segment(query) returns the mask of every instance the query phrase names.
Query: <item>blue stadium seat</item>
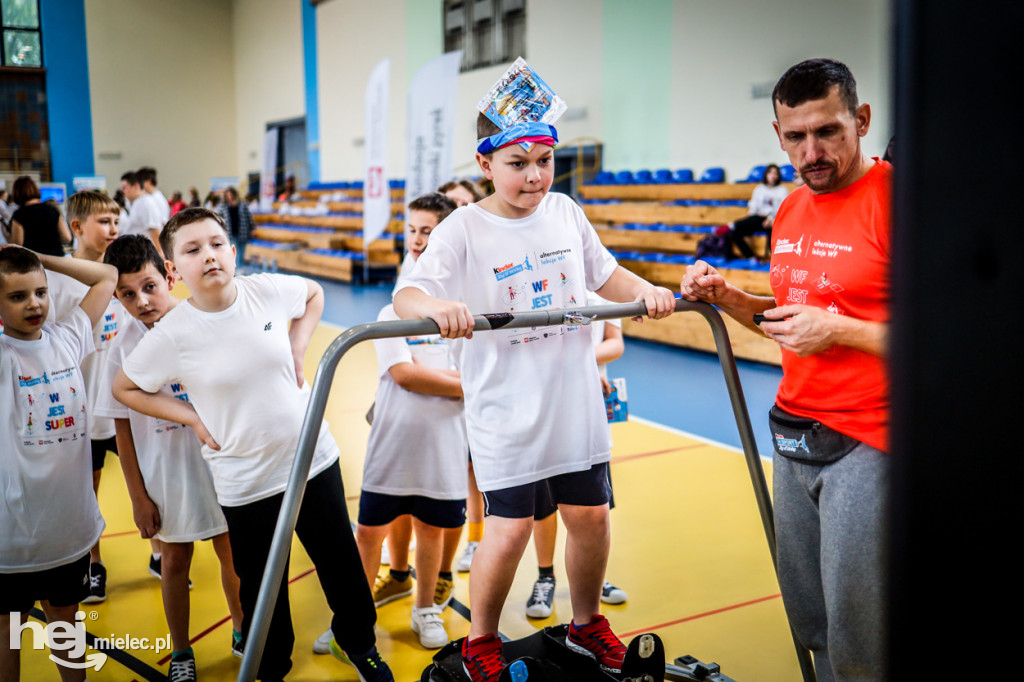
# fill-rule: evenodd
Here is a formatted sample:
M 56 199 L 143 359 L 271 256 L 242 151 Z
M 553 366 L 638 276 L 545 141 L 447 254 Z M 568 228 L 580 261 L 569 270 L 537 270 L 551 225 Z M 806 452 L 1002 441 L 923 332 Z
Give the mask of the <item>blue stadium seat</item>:
M 667 169 L 660 169 L 655 171 L 653 177 L 653 181 L 658 184 L 663 184 L 672 182 L 672 172 Z
M 692 183 L 694 182 L 694 175 L 692 170 L 688 169 L 677 169 L 672 175 L 672 182 L 681 184 Z
M 593 184 L 598 185 L 608 185 L 614 183 L 614 174 L 608 171 L 600 171 L 594 178 Z
M 637 184 L 651 184 L 652 182 L 653 175 L 651 171 L 646 169 L 642 169 L 637 171 L 634 175 L 634 182 Z
M 721 183 L 725 181 L 725 176 L 724 169 L 720 167 L 710 167 L 704 171 L 699 181 L 701 183 Z
M 762 180 L 766 169 L 766 165 L 756 165 L 751 170 L 746 178 L 737 182 L 744 183 L 760 183 Z
M 624 170 L 616 173 L 614 177 L 614 184 L 623 185 L 633 184 L 633 173 L 628 170 Z
M 787 182 L 792 182 L 795 177 L 795 169 L 791 164 L 787 164 L 780 167 L 780 172 L 782 181 Z

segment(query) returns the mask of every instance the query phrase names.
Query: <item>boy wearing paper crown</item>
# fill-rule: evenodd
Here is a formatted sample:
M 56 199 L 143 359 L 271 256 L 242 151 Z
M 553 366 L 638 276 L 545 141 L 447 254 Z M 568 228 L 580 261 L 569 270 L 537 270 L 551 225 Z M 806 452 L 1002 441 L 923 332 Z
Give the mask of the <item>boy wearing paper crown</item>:
M 478 203 L 459 208 L 432 232 L 431 245 L 396 294 L 393 307 L 402 318 L 433 318 L 444 337 L 468 339 L 459 345 L 469 441 L 477 477 L 490 518 L 469 578 L 474 619 L 463 647 L 463 662 L 473 682 L 497 680 L 506 663 L 497 634 L 500 613 L 532 530 L 536 481 L 546 481 L 567 528 L 566 562 L 573 612 L 567 643 L 571 649 L 596 659 L 603 668 L 619 672 L 626 650 L 598 610 L 611 537 L 608 519 L 610 441 L 589 332 L 578 327 L 500 330 L 473 337 L 473 314 L 571 307 L 585 303 L 588 289 L 616 302 L 644 301 L 651 318 L 667 317 L 675 308 L 673 293 L 654 286 L 617 265 L 576 203 L 563 194 L 548 194 L 553 178 L 557 130 L 551 125 L 566 105 L 519 59 L 479 105 L 477 160 L 485 177 L 493 181 L 496 192 Z

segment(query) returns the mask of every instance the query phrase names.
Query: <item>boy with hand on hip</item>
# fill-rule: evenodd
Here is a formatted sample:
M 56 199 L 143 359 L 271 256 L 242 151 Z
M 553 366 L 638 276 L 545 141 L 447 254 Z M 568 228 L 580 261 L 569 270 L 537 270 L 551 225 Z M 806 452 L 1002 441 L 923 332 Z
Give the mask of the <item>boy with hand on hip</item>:
M 589 289 L 614 302 L 644 301 L 652 319 L 673 313 L 676 301 L 670 290 L 654 286 L 617 265 L 578 206 L 567 196 L 548 193 L 553 180 L 556 131 L 550 124 L 559 112 L 530 106 L 551 106 L 550 89 L 521 61 L 517 74 L 498 83 L 515 82 L 515 91 L 484 99 L 504 102 L 502 111 L 527 114 L 518 120 L 479 116 L 477 161 L 485 177 L 494 182 L 495 194 L 454 212 L 432 234 L 430 246 L 395 296 L 394 307 L 401 318 L 433 318 L 445 338 L 467 338 L 457 349 L 465 397 L 468 436 L 478 483 L 490 518 L 470 574 L 470 594 L 474 617 L 462 650 L 464 666 L 473 682 L 496 681 L 507 664 L 497 635 L 499 616 L 533 527 L 536 481 L 546 481 L 567 528 L 566 564 L 574 613 L 567 640 L 569 648 L 593 658 L 606 670 L 620 671 L 627 650 L 598 611 L 610 541 L 608 517 L 610 441 L 590 334 L 581 327 L 499 330 L 473 337 L 473 313 L 584 306 Z M 519 100 L 506 107 L 507 95 Z
M 115 268 L 85 260 L 38 255 L 19 246 L 0 247 L 0 320 L 4 328 L 0 340 L 0 476 L 4 502 L 0 511 L 0 680 L 18 680 L 20 675 L 20 650 L 10 648 L 11 634 L 20 629 L 28 611 L 39 600 L 49 622 L 73 626 L 79 604 L 89 593 L 89 552 L 105 527 L 92 487 L 87 393 L 80 363 L 95 350 L 92 328 L 102 318 L 116 281 Z M 45 322 L 50 307 L 45 267 L 80 281 L 87 289 L 78 306 L 56 323 Z M 58 665 L 62 681 L 85 680 L 84 668 Z M 73 661 L 67 648 L 53 649 L 54 656 L 81 665 L 83 656 Z
M 180 211 L 168 221 L 160 236 L 168 269 L 183 279 L 192 297 L 172 310 L 141 339 L 114 380 L 114 397 L 130 408 L 147 415 L 191 426 L 203 444 L 202 452 L 210 467 L 218 499 L 227 521 L 234 566 L 240 580 L 244 638 L 249 631 L 310 393 L 302 375 L 304 355 L 323 308 L 323 290 L 313 280 L 269 273 L 234 278 L 235 255 L 222 218 L 208 209 L 193 208 Z M 333 613 L 332 630 L 338 643 L 364 680 L 390 682 L 394 677 L 376 649 L 373 626 L 377 617 L 352 533 L 338 463 L 339 449 L 323 421 L 296 525 L 296 533 L 316 567 L 318 577 Z M 282 680 L 290 669 L 294 635 L 290 614 L 287 582 L 283 578 L 258 673 L 260 680 Z M 179 381 L 188 387 L 190 403 L 158 392 L 169 381 Z
M 222 583 L 233 625 L 232 652 L 240 657 L 242 620 L 238 580 L 233 568 L 226 521 L 218 503 L 213 480 L 194 433 L 183 425 L 150 417 L 123 407 L 112 395 L 112 382 L 124 360 L 151 328 L 180 302 L 171 293 L 175 280 L 167 274 L 164 262 L 149 238 L 142 235 L 122 235 L 108 247 L 103 260 L 119 269 L 115 295 L 133 319 L 123 324 L 106 360 L 96 407 L 98 415 L 114 419 L 122 467 L 132 504 L 135 522 L 143 538 L 153 539 L 161 553 L 161 592 L 172 645 L 169 679 L 186 681 L 195 679 L 195 660 L 189 638 L 189 574 L 195 541 L 211 539 L 221 565 Z M 187 387 L 174 381 L 162 387 L 161 392 L 188 403 Z

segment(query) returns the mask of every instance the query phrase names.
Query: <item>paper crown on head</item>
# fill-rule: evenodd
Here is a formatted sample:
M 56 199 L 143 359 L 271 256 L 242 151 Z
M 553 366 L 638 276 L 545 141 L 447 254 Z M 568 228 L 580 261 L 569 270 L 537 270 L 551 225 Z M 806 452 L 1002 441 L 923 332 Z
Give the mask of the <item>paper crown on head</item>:
M 520 144 L 526 151 L 530 151 L 535 143 L 540 142 L 554 146 L 558 140 L 557 132 L 553 124 L 567 109 L 567 105 L 520 56 L 478 102 L 478 110 L 499 128 L 499 133 L 478 141 L 478 152 L 486 154 L 514 143 Z

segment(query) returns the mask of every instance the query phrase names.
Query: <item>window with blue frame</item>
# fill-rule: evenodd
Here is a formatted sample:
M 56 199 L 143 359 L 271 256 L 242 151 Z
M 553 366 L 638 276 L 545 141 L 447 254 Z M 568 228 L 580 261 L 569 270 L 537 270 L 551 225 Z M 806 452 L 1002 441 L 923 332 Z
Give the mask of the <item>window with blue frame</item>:
M 40 23 L 39 0 L 0 0 L 0 20 L 2 27 L 2 39 L 0 39 L 0 65 L 7 67 L 22 67 L 37 68 L 43 66 Z

